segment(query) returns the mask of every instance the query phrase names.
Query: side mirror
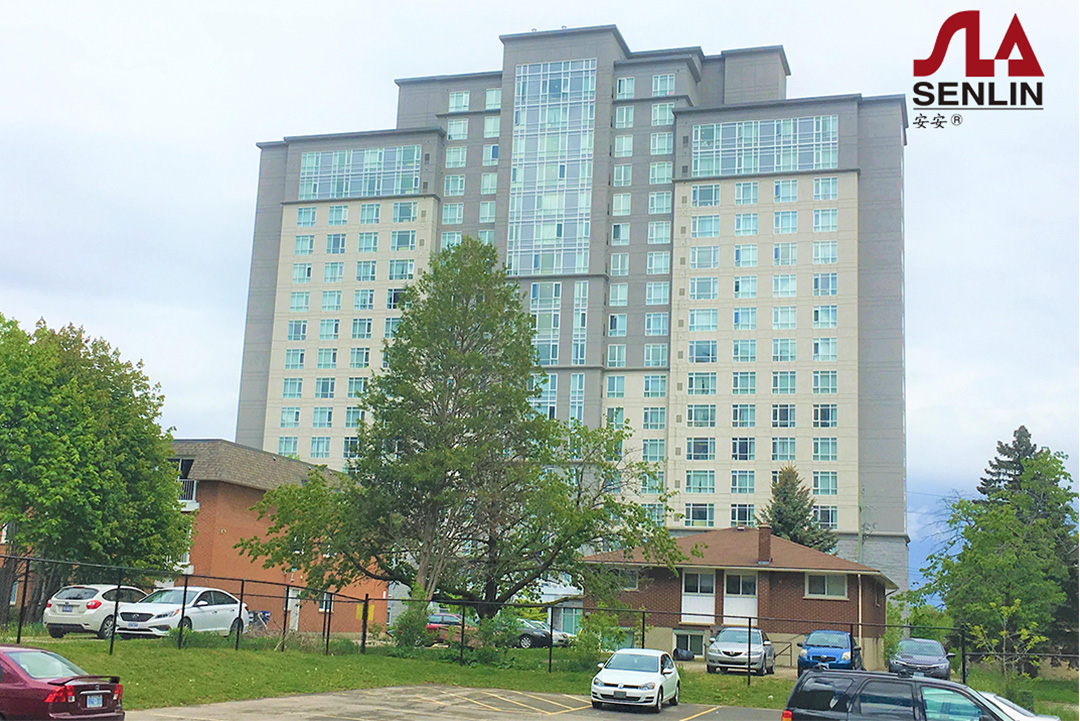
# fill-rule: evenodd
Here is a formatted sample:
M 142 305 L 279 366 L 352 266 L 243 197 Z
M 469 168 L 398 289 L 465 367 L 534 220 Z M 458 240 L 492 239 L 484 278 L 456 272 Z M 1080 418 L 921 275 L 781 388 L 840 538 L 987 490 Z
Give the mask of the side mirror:
M 199 608 L 204 607 L 209 605 L 208 601 L 203 600 L 199 600 L 195 605 L 195 607 Z
M 716 637 L 714 636 L 710 636 L 709 639 L 709 643 L 711 644 L 715 642 Z
M 604 664 L 602 663 L 598 663 L 597 666 L 598 670 L 603 670 L 604 668 Z
M 860 652 L 862 647 L 857 645 L 852 647 L 852 651 L 855 652 Z
M 949 659 L 955 658 L 955 653 L 951 652 L 950 652 L 946 654 L 946 658 Z
M 763 643 L 764 646 L 770 646 L 772 645 L 771 641 L 767 640 L 764 640 Z
M 666 668 L 662 671 L 662 675 L 666 676 L 670 676 L 674 673 L 674 669 L 672 668 Z

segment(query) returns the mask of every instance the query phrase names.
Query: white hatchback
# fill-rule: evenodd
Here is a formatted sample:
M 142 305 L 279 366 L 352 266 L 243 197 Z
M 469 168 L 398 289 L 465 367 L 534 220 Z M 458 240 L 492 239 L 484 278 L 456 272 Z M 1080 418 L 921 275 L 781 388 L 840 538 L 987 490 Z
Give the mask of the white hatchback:
M 605 704 L 647 707 L 659 714 L 664 703 L 670 702 L 672 706 L 678 705 L 680 688 L 679 674 L 671 655 L 663 651 L 647 649 L 622 649 L 617 651 L 604 663 L 599 665 L 599 670 L 592 680 L 591 697 L 593 708 L 600 708 Z
M 242 632 L 248 618 L 247 604 L 241 604 L 237 598 L 222 590 L 202 587 L 188 587 L 185 594 L 183 586 L 157 590 L 136 603 L 124 605 L 120 609 L 117 633 L 125 637 L 144 636 L 165 636 L 172 630 L 182 625 L 184 629 L 202 632 L 215 632 L 225 635 L 237 632 Z
M 66 633 L 83 632 L 95 633 L 102 639 L 111 636 L 117 600 L 121 604 L 135 603 L 147 595 L 135 587 L 96 584 L 63 587 L 50 598 L 43 613 L 43 623 L 52 638 L 62 638 Z

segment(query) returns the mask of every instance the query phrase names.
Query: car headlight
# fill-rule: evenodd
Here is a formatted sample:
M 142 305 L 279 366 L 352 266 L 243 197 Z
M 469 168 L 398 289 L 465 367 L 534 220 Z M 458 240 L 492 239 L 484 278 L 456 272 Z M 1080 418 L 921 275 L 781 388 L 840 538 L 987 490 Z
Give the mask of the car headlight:
M 806 649 L 802 649 L 799 653 L 799 657 L 802 658 L 808 658 L 808 653 Z
M 649 683 L 642 684 L 640 688 L 644 690 L 651 690 L 655 688 L 655 683 L 651 682 L 647 682 Z
M 850 661 L 851 659 L 851 652 L 849 651 L 844 651 L 841 657 L 842 662 L 843 661 Z
M 594 677 L 592 680 L 592 685 L 600 685 L 601 683 L 598 677 Z
M 180 609 L 172 610 L 174 611 L 158 614 L 153 617 L 155 619 L 168 618 L 180 614 Z

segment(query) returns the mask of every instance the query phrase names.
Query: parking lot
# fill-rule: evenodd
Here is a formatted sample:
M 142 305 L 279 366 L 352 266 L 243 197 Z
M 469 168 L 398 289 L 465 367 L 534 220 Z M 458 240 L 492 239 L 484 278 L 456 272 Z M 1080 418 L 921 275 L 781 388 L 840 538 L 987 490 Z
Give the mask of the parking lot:
M 410 686 L 297 696 L 128 712 L 128 721 L 253 721 L 270 718 L 298 721 L 382 721 L 429 720 L 490 721 L 496 719 L 539 719 L 556 715 L 563 719 L 614 719 L 650 716 L 648 709 L 594 710 L 586 697 L 559 694 L 438 686 Z M 660 717 L 675 721 L 698 719 L 705 721 L 774 721 L 779 718 L 780 711 L 719 706 L 681 704 L 677 707 L 665 707 Z

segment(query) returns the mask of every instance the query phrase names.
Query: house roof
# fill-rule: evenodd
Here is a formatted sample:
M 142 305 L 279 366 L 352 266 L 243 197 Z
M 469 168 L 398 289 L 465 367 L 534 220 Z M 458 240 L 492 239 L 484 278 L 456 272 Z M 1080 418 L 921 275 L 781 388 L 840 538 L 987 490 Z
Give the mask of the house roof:
M 217 481 L 267 491 L 283 485 L 302 483 L 317 466 L 280 455 L 244 446 L 221 439 L 179 439 L 172 442 L 174 458 L 194 459 L 187 477 L 202 481 Z
M 687 559 L 677 567 L 747 569 L 782 571 L 826 571 L 878 576 L 891 588 L 896 586 L 877 569 L 810 548 L 774 535 L 770 538 L 771 561 L 758 562 L 759 529 L 738 527 L 704 531 L 676 539 L 676 545 Z M 647 560 L 640 549 L 632 549 L 628 552 L 619 550 L 596 554 L 585 558 L 585 562 L 651 566 L 657 565 Z

